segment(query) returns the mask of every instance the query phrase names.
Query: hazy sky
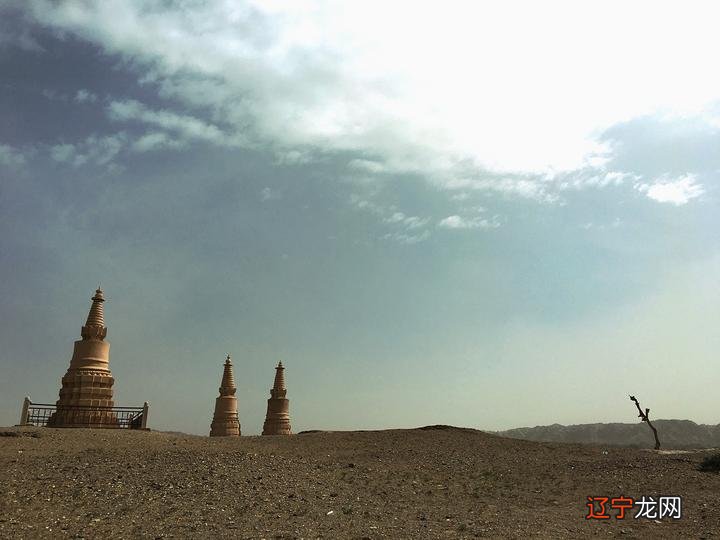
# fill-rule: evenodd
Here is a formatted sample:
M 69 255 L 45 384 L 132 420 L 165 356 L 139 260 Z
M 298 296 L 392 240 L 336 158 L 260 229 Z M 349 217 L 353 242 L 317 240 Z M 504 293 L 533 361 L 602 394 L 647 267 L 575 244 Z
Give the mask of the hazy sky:
M 284 362 L 294 430 L 405 427 L 444 423 L 492 430 L 538 424 L 636 420 L 630 392 L 657 417 L 718 424 L 720 363 L 720 72 L 717 68 L 719 8 L 715 2 L 445 2 L 145 1 L 9 1 L 0 10 L 0 426 L 17 423 L 23 395 L 39 402 L 54 402 L 97 284 L 103 287 L 117 405 L 151 404 L 150 427 L 207 434 L 226 352 L 233 354 L 243 434 L 259 434 L 276 362 Z

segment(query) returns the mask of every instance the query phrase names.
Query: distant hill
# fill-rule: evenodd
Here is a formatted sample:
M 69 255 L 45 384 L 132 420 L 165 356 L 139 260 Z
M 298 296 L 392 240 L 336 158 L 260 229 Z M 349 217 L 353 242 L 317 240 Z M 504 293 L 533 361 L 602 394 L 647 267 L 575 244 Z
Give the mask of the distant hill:
M 641 448 L 654 448 L 653 433 L 643 421 L 631 424 L 619 423 L 603 423 L 572 425 L 568 426 L 557 424 L 546 426 L 526 427 L 494 432 L 501 436 L 532 441 L 574 443 L 621 446 Z M 699 425 L 689 420 L 653 420 L 663 449 L 720 448 L 720 425 Z

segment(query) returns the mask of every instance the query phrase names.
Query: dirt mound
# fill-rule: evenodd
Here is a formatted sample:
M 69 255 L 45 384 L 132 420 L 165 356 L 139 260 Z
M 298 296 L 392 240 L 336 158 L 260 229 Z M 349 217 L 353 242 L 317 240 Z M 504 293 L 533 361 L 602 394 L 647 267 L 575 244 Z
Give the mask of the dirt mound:
M 720 475 L 696 470 L 708 452 L 669 454 L 638 450 L 513 440 L 452 426 L 429 426 L 419 429 L 353 432 L 314 432 L 302 436 L 217 438 L 122 430 L 40 429 L 41 437 L 11 436 L 0 438 L 0 538 L 135 538 L 139 537 L 212 538 L 439 538 L 510 537 L 573 538 L 614 535 L 636 538 L 712 537 L 720 528 Z M 597 521 L 585 519 L 587 495 L 612 497 L 683 496 L 683 517 L 678 521 L 635 519 Z
M 466 428 L 447 425 L 437 424 L 439 425 L 430 425 L 417 428 L 415 429 L 426 431 L 455 431 L 467 433 L 477 433 L 478 431 L 470 428 Z

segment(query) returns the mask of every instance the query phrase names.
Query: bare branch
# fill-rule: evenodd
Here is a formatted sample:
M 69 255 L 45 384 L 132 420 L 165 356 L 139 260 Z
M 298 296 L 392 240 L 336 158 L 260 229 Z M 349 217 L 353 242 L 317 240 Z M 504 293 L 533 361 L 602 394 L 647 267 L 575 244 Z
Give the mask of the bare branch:
M 638 401 L 635 396 L 630 396 L 630 398 L 635 404 L 637 408 L 639 413 L 638 417 L 643 421 L 647 423 L 653 432 L 655 440 L 655 449 L 658 450 L 660 449 L 660 443 L 657 432 L 656 428 L 652 425 L 649 419 L 649 415 L 650 409 L 646 408 L 644 413 L 640 406 Z

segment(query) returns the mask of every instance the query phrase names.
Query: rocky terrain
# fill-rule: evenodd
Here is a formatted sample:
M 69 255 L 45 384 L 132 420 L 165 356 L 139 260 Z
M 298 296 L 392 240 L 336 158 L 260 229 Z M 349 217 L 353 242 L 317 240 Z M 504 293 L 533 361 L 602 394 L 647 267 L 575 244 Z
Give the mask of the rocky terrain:
M 711 538 L 720 535 L 720 475 L 696 470 L 708 451 L 670 452 L 515 440 L 467 429 L 434 426 L 429 428 L 364 432 L 317 432 L 284 437 L 211 438 L 155 432 L 34 428 L 0 428 L 0 538 L 357 538 L 574 538 L 591 537 L 654 538 Z M 634 518 L 599 520 L 586 520 L 588 496 L 683 496 L 683 514 L 680 520 Z
M 639 421 L 633 424 L 617 423 L 604 423 L 573 425 L 567 426 L 556 424 L 546 426 L 526 427 L 497 432 L 501 436 L 535 441 L 548 442 L 581 443 L 590 444 L 624 446 L 640 448 L 654 448 L 654 440 L 652 432 L 646 424 Z M 720 425 L 700 425 L 688 420 L 651 420 L 658 432 L 662 448 L 677 449 L 720 448 Z

